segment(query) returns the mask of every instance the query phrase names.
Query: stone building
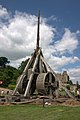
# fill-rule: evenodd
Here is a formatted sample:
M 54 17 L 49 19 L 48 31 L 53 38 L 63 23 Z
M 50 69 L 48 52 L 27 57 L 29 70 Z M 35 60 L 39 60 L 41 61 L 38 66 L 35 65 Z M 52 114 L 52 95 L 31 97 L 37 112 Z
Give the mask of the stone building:
M 57 73 L 56 76 L 56 77 L 59 82 L 59 88 L 63 87 L 62 86 L 62 85 L 66 85 L 68 83 L 69 79 L 69 74 L 68 76 L 67 71 L 63 71 L 62 75 L 61 73 Z
M 56 76 L 58 80 L 59 81 L 60 81 L 65 84 L 69 81 L 69 74 L 68 76 L 67 71 L 65 71 L 61 74 L 62 73 L 57 73 Z

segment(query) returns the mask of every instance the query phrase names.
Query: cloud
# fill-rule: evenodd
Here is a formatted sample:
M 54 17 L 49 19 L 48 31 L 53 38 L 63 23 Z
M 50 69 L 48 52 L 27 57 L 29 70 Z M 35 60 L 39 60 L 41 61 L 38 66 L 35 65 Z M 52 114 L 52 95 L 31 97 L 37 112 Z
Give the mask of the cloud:
M 57 21 L 57 17 L 53 15 L 49 17 L 48 20 L 49 21 Z
M 80 59 L 77 57 L 76 56 L 72 57 L 60 56 L 62 57 L 51 56 L 48 61 L 51 66 L 52 66 L 53 70 L 57 70 L 57 72 L 59 68 L 62 68 L 66 66 L 64 65 L 73 64 L 78 61 L 80 61 Z
M 0 28 L 1 28 L 6 25 L 8 25 L 6 24 L 10 21 L 8 21 L 12 16 L 11 17 L 11 12 L 9 11 L 5 8 L 0 5 Z
M 17 60 L 22 58 L 26 58 L 25 57 L 30 55 L 33 51 L 36 46 L 37 29 L 37 17 L 33 15 L 31 15 L 24 13 L 23 14 L 19 12 L 16 12 L 13 18 L 10 19 L 8 24 L 3 26 L 0 30 L 0 54 L 1 56 L 5 56 L 9 58 L 11 60 Z M 56 29 L 54 27 L 54 29 L 43 22 L 45 21 L 43 20 L 40 26 L 41 29 L 40 34 L 41 34 L 40 37 L 40 41 L 42 41 L 42 46 L 44 47 L 49 45 L 50 41 L 54 36 L 54 32 L 52 32 Z
M 63 36 L 61 37 L 63 38 L 55 43 L 55 47 L 56 51 L 60 53 L 60 54 L 69 53 L 73 53 L 76 48 L 77 50 L 77 47 L 79 43 L 77 37 L 77 33 L 75 32 L 76 33 L 71 32 L 68 28 L 65 28 L 65 32 Z
M 27 59 L 31 57 L 32 56 L 25 56 L 27 57 L 15 60 L 10 60 L 10 65 L 17 68 L 20 66 L 21 62 L 26 60 Z
M 70 76 L 70 78 L 75 84 L 77 80 L 78 81 L 79 81 L 80 84 L 80 68 L 78 67 L 76 68 L 72 68 L 68 69 L 68 72 Z
M 4 16 L 8 15 L 8 12 L 6 8 L 3 8 L 0 4 L 0 17 L 4 17 Z

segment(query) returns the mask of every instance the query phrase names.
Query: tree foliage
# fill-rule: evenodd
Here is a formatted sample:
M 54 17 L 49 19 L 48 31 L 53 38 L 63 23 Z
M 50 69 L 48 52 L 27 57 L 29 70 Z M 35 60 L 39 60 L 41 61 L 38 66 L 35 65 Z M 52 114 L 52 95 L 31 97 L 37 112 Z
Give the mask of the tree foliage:
M 10 63 L 11 62 L 7 60 L 9 59 L 5 57 L 0 57 L 0 67 L 1 67 L 5 68 L 6 64 Z
M 79 87 L 79 83 L 80 82 L 76 81 L 76 86 L 78 90 Z
M 8 87 L 9 84 L 16 84 L 16 81 L 19 75 L 19 71 L 15 68 L 10 66 L 6 66 L 6 68 L 0 68 L 0 80 L 4 82 L 2 83 L 4 84 L 0 85 L 2 87 Z
M 21 64 L 18 68 L 18 69 L 20 73 L 20 75 L 23 71 L 29 60 L 29 58 L 27 59 L 26 60 L 21 62 Z
M 6 87 L 10 86 L 8 87 L 16 85 L 16 82 L 18 77 L 23 71 L 28 62 L 29 59 L 28 59 L 24 61 L 23 60 L 21 64 L 18 68 L 18 69 L 15 68 L 9 65 L 6 65 L 9 63 L 8 58 L 4 57 L 0 57 L 0 81 L 1 81 L 4 83 L 0 85 L 0 87 Z
M 73 85 L 73 84 L 72 80 L 69 80 L 68 83 L 69 85 Z

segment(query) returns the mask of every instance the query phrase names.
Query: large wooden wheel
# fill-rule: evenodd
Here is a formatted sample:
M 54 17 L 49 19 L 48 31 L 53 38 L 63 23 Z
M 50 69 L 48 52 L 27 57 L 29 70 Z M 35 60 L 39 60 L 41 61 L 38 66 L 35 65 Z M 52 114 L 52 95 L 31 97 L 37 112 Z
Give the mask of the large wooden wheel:
M 27 82 L 26 78 L 22 80 L 21 79 L 19 86 L 18 85 L 18 90 L 19 94 L 24 94 L 28 81 Z
M 39 94 L 48 95 L 52 94 L 55 89 L 55 78 L 52 72 L 48 72 L 46 73 L 42 73 L 38 75 L 36 82 L 36 87 Z

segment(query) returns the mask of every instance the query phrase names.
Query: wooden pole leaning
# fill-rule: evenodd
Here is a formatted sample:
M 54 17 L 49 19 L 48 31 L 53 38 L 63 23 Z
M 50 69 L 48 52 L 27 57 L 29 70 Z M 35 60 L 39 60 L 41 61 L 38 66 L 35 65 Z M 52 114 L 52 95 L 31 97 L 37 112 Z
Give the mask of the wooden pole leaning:
M 33 55 L 29 60 L 22 74 L 18 77 L 17 81 L 18 81 L 14 91 L 13 94 L 14 96 L 16 94 L 18 87 L 20 83 L 24 78 L 26 75 L 26 73 L 33 60 L 34 56 L 34 53 Z
M 34 63 L 32 70 L 32 74 L 30 76 L 26 89 L 24 95 L 24 97 L 29 97 L 30 95 L 30 89 L 33 76 L 38 62 L 40 53 L 40 50 L 39 50 Z
M 49 72 L 55 73 L 47 63 L 41 55 L 40 57 L 41 59 L 46 66 L 48 72 L 51 71 Z

